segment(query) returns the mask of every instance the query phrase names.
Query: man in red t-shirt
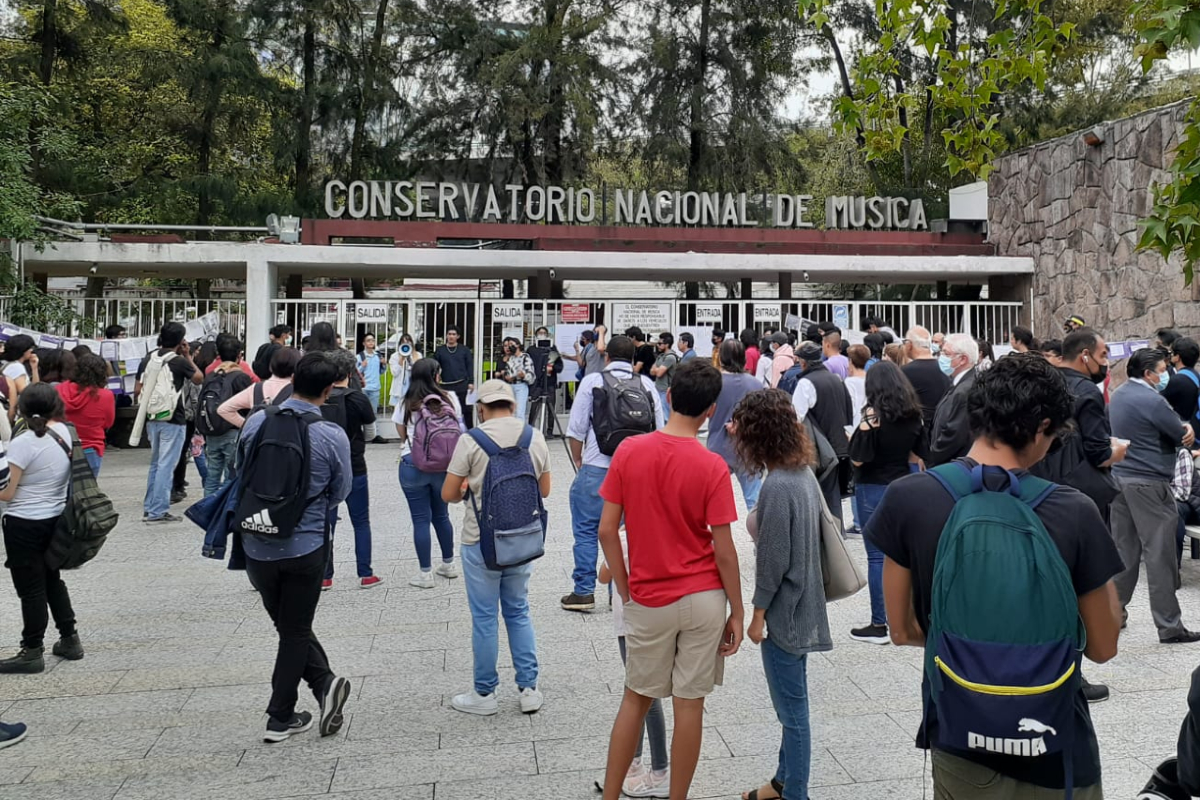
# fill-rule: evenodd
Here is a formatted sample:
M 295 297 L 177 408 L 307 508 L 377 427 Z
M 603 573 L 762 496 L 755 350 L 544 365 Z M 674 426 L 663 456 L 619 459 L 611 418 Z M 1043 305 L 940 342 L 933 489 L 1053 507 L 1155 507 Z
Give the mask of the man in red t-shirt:
M 617 800 L 634 755 L 646 714 L 654 698 L 673 697 L 675 724 L 671 771 L 671 798 L 686 798 L 701 748 L 704 699 L 723 678 L 723 659 L 737 652 L 743 637 L 743 608 L 738 562 L 730 525 L 738 518 L 726 463 L 697 440 L 698 429 L 712 414 L 723 383 L 718 369 L 696 358 L 678 367 L 667 395 L 673 413 L 663 430 L 626 439 L 617 449 L 599 493 L 605 501 L 598 534 L 614 584 L 624 603 L 627 654 L 626 690 L 611 734 L 603 800 Z M 618 533 L 624 517 L 630 566 L 627 572 Z

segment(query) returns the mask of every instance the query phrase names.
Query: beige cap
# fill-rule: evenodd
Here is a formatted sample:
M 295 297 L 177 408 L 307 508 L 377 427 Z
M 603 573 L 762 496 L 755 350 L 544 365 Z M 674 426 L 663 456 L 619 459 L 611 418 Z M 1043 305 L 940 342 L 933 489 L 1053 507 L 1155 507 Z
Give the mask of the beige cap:
M 505 402 L 515 405 L 516 399 L 512 387 L 504 381 L 497 379 L 491 379 L 483 383 L 478 392 L 478 403 L 487 404 Z

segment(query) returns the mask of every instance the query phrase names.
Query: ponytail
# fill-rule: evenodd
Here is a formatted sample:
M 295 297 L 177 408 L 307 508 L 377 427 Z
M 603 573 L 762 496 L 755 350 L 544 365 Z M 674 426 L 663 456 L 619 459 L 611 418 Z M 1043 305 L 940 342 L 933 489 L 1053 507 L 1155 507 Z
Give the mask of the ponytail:
M 27 429 L 35 434 L 39 438 L 44 437 L 48 428 L 50 420 L 40 415 L 33 415 L 26 418 L 26 425 Z

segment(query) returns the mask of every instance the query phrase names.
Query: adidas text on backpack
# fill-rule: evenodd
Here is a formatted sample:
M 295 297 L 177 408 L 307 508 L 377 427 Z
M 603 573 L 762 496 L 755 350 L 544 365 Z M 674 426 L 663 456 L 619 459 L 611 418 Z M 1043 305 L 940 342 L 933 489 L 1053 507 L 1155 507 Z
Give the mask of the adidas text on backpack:
M 1069 569 L 1035 510 L 1058 486 L 1042 479 L 1006 473 L 1006 488 L 995 492 L 984 486 L 984 472 L 1000 469 L 953 462 L 929 471 L 956 501 L 938 542 L 932 586 L 925 666 L 938 731 L 932 745 L 952 751 L 976 752 L 1031 759 L 1055 754 L 1063 759 L 1068 799 L 1071 795 L 1076 696 L 1081 687 L 1079 669 L 1085 634 Z
M 417 412 L 410 445 L 414 465 L 422 472 L 445 472 L 448 468 L 455 449 L 462 432 L 453 404 L 439 395 L 432 394 L 425 397 Z
M 477 427 L 468 433 L 488 457 L 478 504 L 473 492 L 471 499 L 480 534 L 480 550 L 488 570 L 499 570 L 522 565 L 543 556 L 548 519 L 530 451 L 535 429 L 526 424 L 516 447 L 501 448 L 485 433 Z
M 317 413 L 301 413 L 289 408 L 269 406 L 262 412 L 265 416 L 252 441 L 247 443 L 246 460 L 238 475 L 240 495 L 233 517 L 232 527 L 235 532 L 282 538 L 291 537 L 310 504 L 308 493 L 310 483 L 311 457 L 309 425 L 323 420 Z
M 111 501 L 99 488 L 94 474 L 86 459 L 75 429 L 71 426 L 71 445 L 67 444 L 52 428 L 47 428 L 47 434 L 53 437 L 67 454 L 70 462 L 66 504 L 54 530 L 44 556 L 45 564 L 52 569 L 74 569 L 93 559 L 106 541 L 107 535 L 116 527 L 119 517 Z
M 642 378 L 629 373 L 605 370 L 602 374 L 602 384 L 593 389 L 592 426 L 600 452 L 606 456 L 612 456 L 621 442 L 628 437 L 653 432 L 656 425 L 655 407 L 653 399 L 642 383 Z

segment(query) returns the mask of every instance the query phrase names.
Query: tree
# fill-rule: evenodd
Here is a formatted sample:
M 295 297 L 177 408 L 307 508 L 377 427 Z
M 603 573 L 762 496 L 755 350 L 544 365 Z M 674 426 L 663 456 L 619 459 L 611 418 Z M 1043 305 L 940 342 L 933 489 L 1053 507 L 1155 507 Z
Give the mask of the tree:
M 1185 285 L 1190 285 L 1194 277 L 1195 266 L 1200 256 L 1200 169 L 1200 98 L 1189 105 L 1170 169 L 1168 183 L 1154 186 L 1154 204 L 1149 216 L 1141 222 L 1142 230 L 1139 247 L 1156 251 L 1166 260 L 1175 254 L 1181 255 Z M 1200 48 L 1200 3 L 1195 0 L 1143 0 L 1133 6 L 1135 22 L 1141 41 L 1137 49 L 1144 70 L 1149 71 L 1155 63 L 1168 57 L 1173 50 Z
M 915 132 L 922 133 L 922 152 L 929 153 L 934 135 L 939 135 L 945 148 L 945 165 L 952 177 L 964 172 L 977 178 L 986 178 L 995 155 L 1006 145 L 998 127 L 1001 103 L 1024 85 L 1045 86 L 1050 64 L 1069 39 L 1075 26 L 1069 22 L 1056 23 L 1042 8 L 1042 0 L 995 0 L 991 3 L 950 0 L 930 7 L 913 0 L 875 1 L 873 9 L 853 5 L 850 20 L 844 7 L 821 0 L 799 0 L 808 23 L 827 41 L 840 70 L 841 94 L 834 105 L 834 119 L 839 131 L 853 133 L 869 163 L 895 153 L 905 159 L 905 176 L 910 176 Z M 846 59 L 834 33 L 848 23 L 872 29 L 875 35 L 860 37 L 861 49 L 852 61 Z

